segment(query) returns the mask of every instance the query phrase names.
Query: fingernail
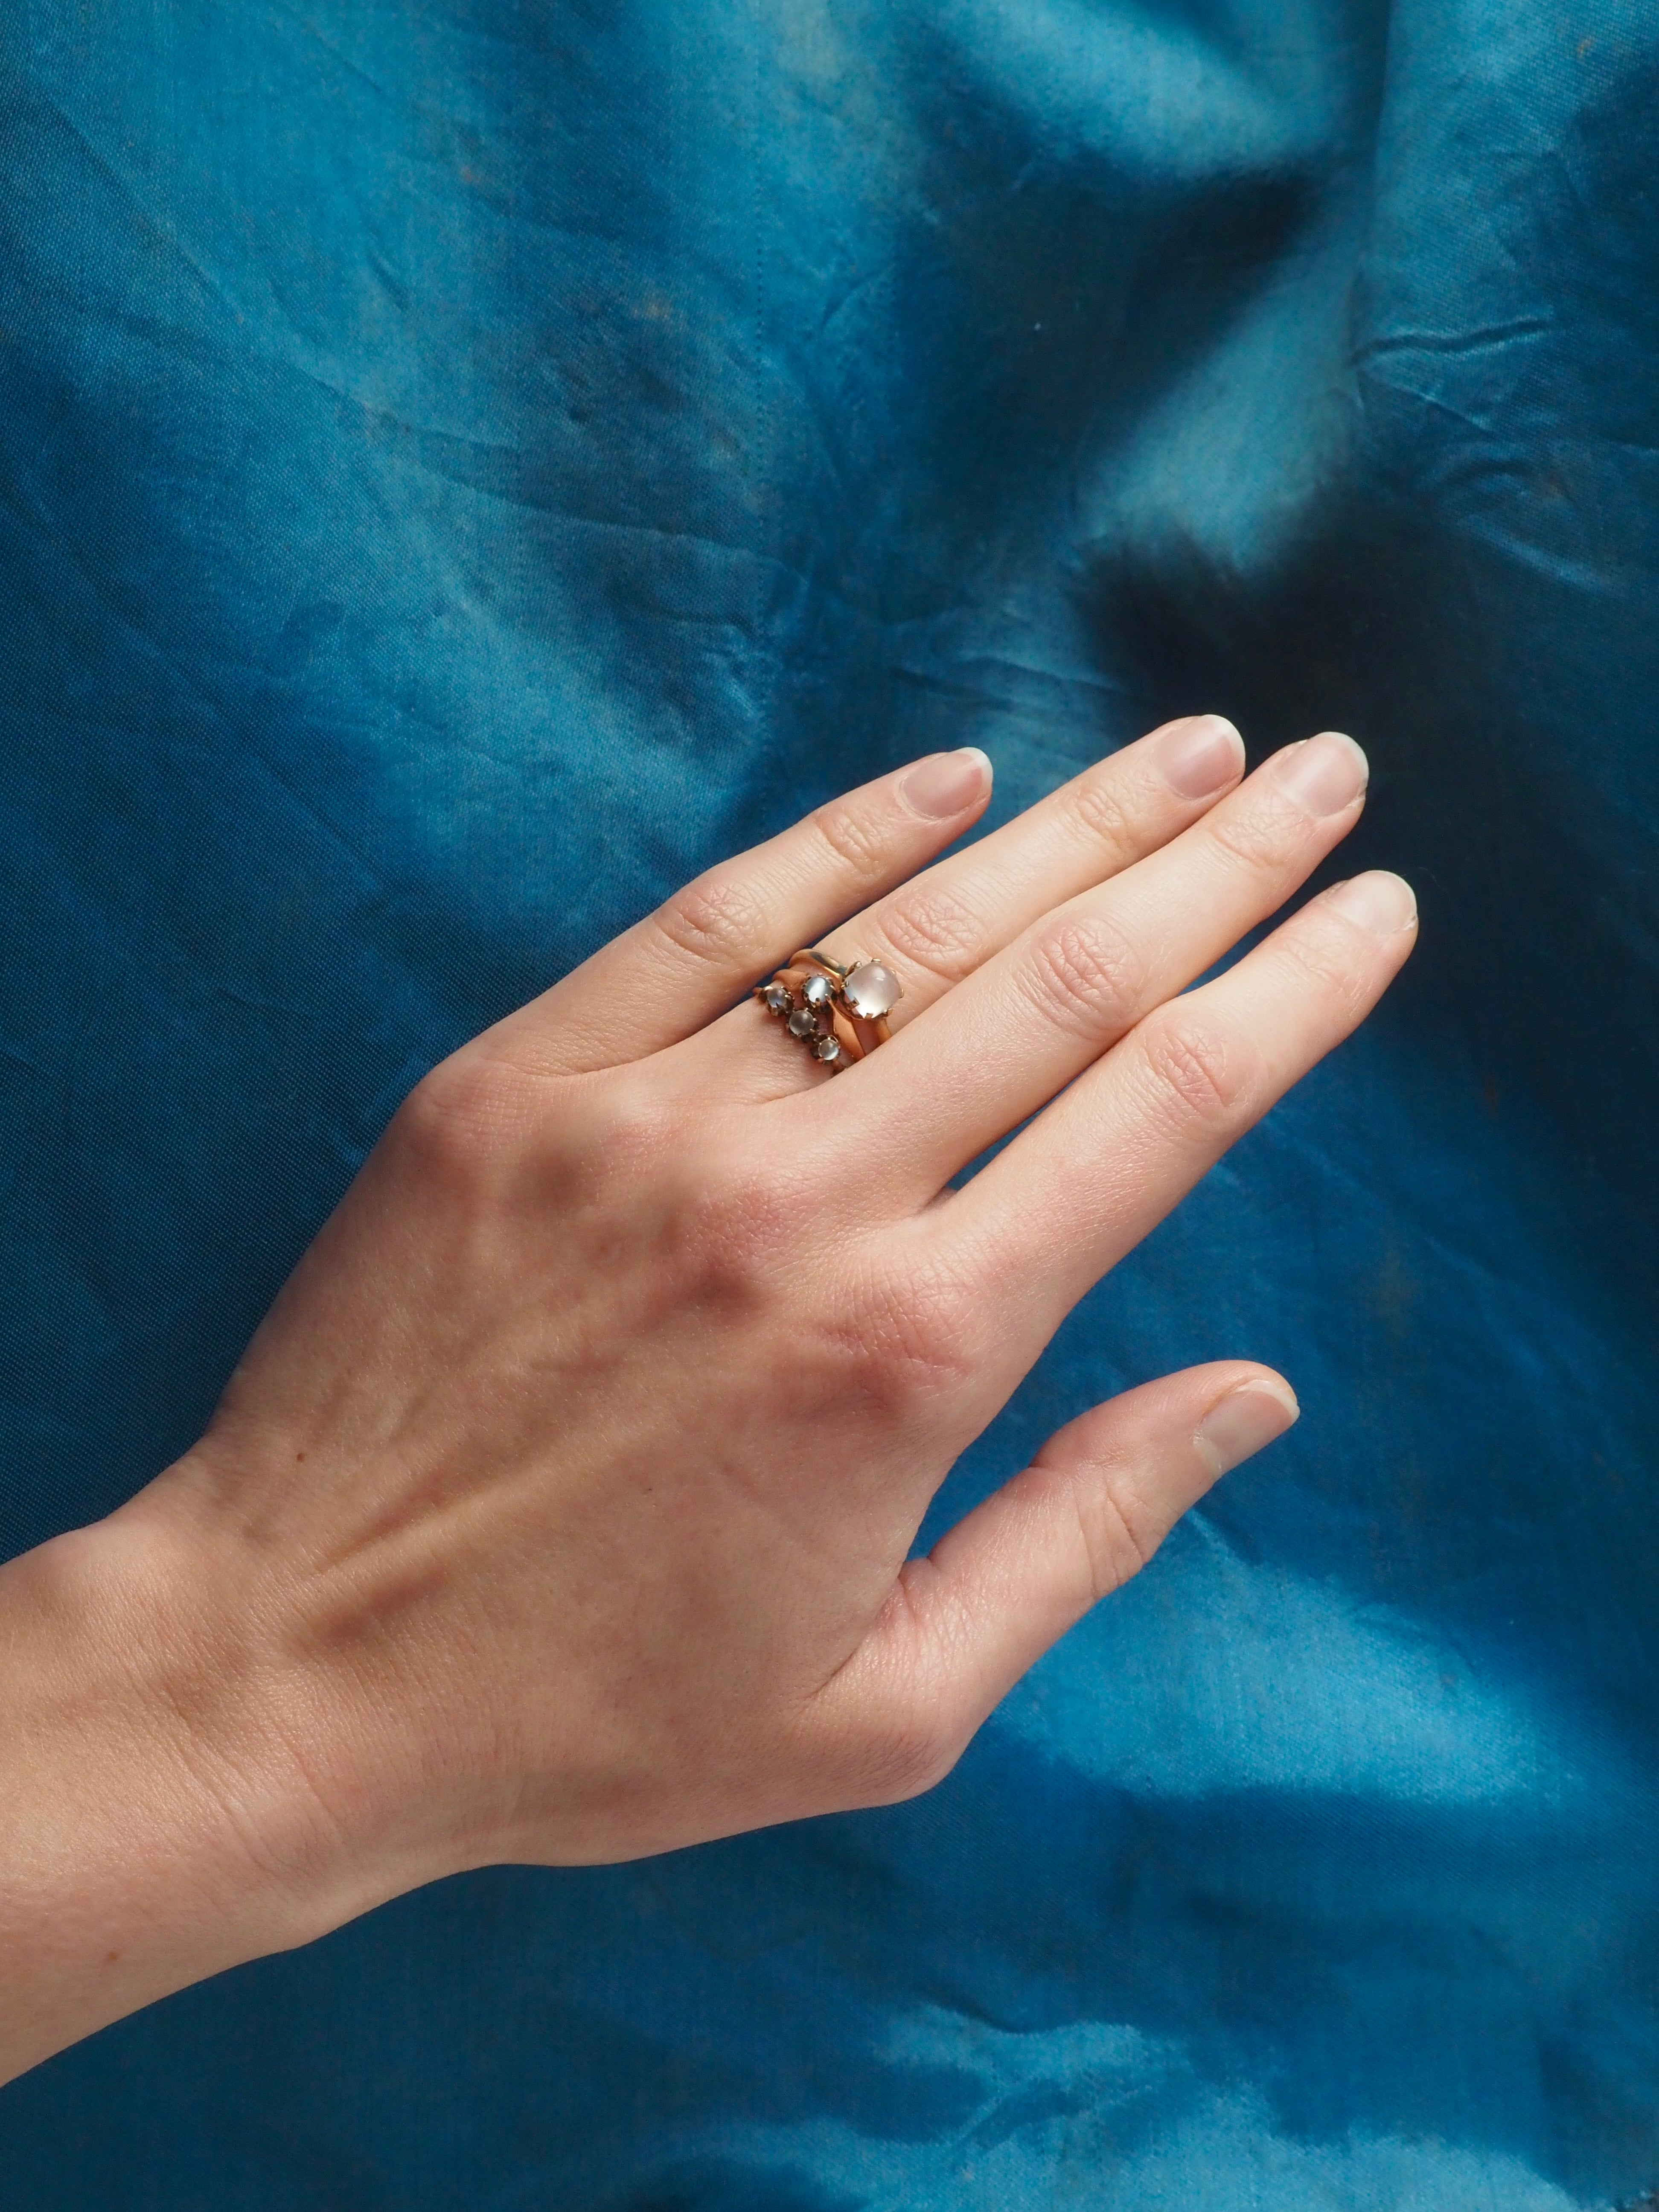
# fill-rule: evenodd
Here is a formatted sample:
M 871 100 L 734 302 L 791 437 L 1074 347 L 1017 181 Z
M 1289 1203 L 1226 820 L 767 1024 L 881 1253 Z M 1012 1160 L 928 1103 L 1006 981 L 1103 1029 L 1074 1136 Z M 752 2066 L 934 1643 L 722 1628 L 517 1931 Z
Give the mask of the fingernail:
M 1233 1389 L 1213 1406 L 1194 1433 L 1194 1446 L 1213 1476 L 1224 1474 L 1285 1432 L 1299 1417 L 1299 1407 L 1288 1385 L 1259 1379 Z
M 1343 811 L 1366 790 L 1370 769 L 1364 752 L 1352 738 L 1342 733 L 1328 731 L 1281 753 L 1277 771 L 1282 787 L 1317 817 L 1329 817 Z
M 1223 717 L 1209 714 L 1189 718 L 1169 726 L 1158 738 L 1152 750 L 1156 765 L 1168 785 L 1180 796 L 1194 800 L 1209 795 L 1236 778 L 1243 767 L 1244 748 L 1237 730 Z
M 915 812 L 927 818 L 945 819 L 964 811 L 989 788 L 993 766 L 988 755 L 977 747 L 965 747 L 952 752 L 932 756 L 912 769 L 899 787 L 902 796 Z
M 1397 874 L 1376 870 L 1334 886 L 1326 896 L 1329 905 L 1358 925 L 1381 937 L 1389 937 L 1412 925 L 1417 915 L 1417 905 L 1413 888 Z

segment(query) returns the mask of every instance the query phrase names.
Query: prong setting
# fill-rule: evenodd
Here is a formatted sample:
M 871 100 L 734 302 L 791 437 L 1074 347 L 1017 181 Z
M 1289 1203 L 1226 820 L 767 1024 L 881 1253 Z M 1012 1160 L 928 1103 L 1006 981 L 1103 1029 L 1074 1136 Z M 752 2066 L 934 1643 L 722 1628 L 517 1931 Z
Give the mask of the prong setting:
M 793 953 L 787 966 L 756 988 L 752 995 L 810 1050 L 818 1063 L 836 1073 L 861 1058 L 888 1036 L 887 1015 L 903 994 L 898 979 L 883 963 L 866 958 L 846 967 L 811 948 Z

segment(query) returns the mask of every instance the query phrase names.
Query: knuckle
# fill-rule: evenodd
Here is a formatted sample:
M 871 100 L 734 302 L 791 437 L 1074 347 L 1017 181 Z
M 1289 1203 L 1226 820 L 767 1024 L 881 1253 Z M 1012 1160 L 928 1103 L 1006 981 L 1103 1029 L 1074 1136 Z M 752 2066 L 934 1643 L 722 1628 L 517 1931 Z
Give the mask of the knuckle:
M 524 1070 L 507 1058 L 468 1047 L 430 1071 L 404 1100 L 393 1121 L 397 1140 L 405 1153 L 413 1153 L 422 1170 L 448 1182 L 482 1176 L 521 1149 L 532 1127 L 546 1109 L 549 1079 Z
M 942 1782 L 956 1765 L 963 1747 L 937 1713 L 918 1702 L 896 1715 L 885 1717 L 860 1746 L 856 1788 L 860 1801 L 871 1805 L 899 1803 L 923 1794 Z
M 620 1300 L 645 1331 L 662 1327 L 692 1332 L 732 1327 L 773 1341 L 788 1325 L 791 1281 L 799 1272 L 801 1233 L 798 1203 L 786 1182 L 734 1156 L 728 1130 L 645 1102 L 605 1100 L 581 1116 L 566 1153 L 548 1171 L 563 1188 L 566 1225 L 594 1264 L 600 1305 L 608 1313 Z
M 678 1212 L 678 1241 L 705 1285 L 720 1293 L 722 1303 L 748 1305 L 774 1294 L 780 1273 L 792 1267 L 803 1231 L 799 1194 L 787 1179 L 744 1165 L 737 1167 L 703 1162 L 694 1182 L 682 1192 Z
M 1236 1121 L 1255 1081 L 1255 1056 L 1243 1039 L 1187 1016 L 1156 1023 L 1145 1032 L 1143 1047 L 1148 1067 L 1158 1088 L 1182 1119 L 1192 1121 L 1207 1130 L 1224 1131 Z
M 1158 1538 L 1138 1500 L 1127 1492 L 1119 1470 L 1108 1470 L 1103 1479 L 1070 1480 L 1068 1502 L 1075 1518 L 1091 1601 L 1097 1603 L 1127 1582 L 1147 1565 L 1158 1547 Z
M 1137 855 L 1140 842 L 1135 824 L 1109 763 L 1105 769 L 1085 777 L 1077 786 L 1072 803 L 1074 817 L 1089 839 L 1104 848 L 1110 860 L 1124 861 Z
M 920 1417 L 965 1387 L 981 1366 L 979 1302 L 964 1278 L 935 1261 L 890 1272 L 884 1267 L 867 1267 L 827 1322 L 825 1338 L 841 1371 L 841 1387 L 888 1419 Z
M 981 963 L 987 951 L 985 927 L 981 919 L 960 895 L 940 884 L 914 886 L 875 917 L 875 931 L 900 963 L 950 985 L 960 981 Z
M 1083 1586 L 1091 1606 L 1110 1594 L 1146 1563 L 1133 1533 L 1116 1512 L 1102 1469 L 1049 1466 L 1040 1455 L 1021 1481 L 1029 1503 L 1043 1522 L 1073 1528 Z
M 1285 801 L 1267 790 L 1254 790 L 1240 803 L 1220 809 L 1208 818 L 1205 831 L 1217 849 L 1227 859 L 1257 874 L 1281 870 L 1302 843 L 1306 820 Z
M 1099 1510 L 1101 1526 L 1092 1557 L 1098 1595 L 1103 1597 L 1150 1564 L 1162 1538 L 1141 1502 L 1119 1483 L 1109 1482 L 1103 1490 Z
M 1371 994 L 1370 977 L 1355 961 L 1353 941 L 1347 933 L 1331 927 L 1328 919 L 1314 909 L 1305 911 L 1283 933 L 1279 949 L 1299 983 L 1308 985 L 1317 997 L 1335 1001 L 1346 1012 L 1363 1011 Z
M 890 842 L 869 812 L 842 799 L 820 805 L 810 817 L 811 826 L 839 871 L 849 872 L 860 879 L 875 873 L 889 854 Z
M 614 1183 L 625 1183 L 647 1173 L 658 1174 L 665 1159 L 677 1159 L 687 1173 L 693 1171 L 686 1142 L 688 1133 L 673 1101 L 631 1069 L 611 1073 L 584 1094 L 580 1114 L 572 1114 L 563 1133 L 571 1150 L 588 1155 Z
M 1139 949 L 1121 928 L 1102 915 L 1073 916 L 1042 932 L 1031 943 L 1028 959 L 1015 970 L 1043 1016 L 1052 1024 L 1091 1042 L 1120 1033 L 1132 1024 L 1145 987 L 1146 963 Z
M 675 949 L 713 966 L 740 965 L 745 972 L 767 942 L 766 919 L 755 892 L 737 876 L 714 871 L 683 888 L 659 908 L 653 918 L 656 927 Z

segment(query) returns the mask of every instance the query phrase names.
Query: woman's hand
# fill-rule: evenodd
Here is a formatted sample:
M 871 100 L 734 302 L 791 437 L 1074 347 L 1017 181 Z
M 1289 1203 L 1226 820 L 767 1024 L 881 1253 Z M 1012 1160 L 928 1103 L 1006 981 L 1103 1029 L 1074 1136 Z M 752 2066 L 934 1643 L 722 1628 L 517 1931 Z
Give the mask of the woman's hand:
M 35 1741 L 82 1741 L 90 1835 L 122 1771 L 94 1716 L 111 1709 L 161 1779 L 125 1856 L 161 1945 L 113 1942 L 114 1903 L 56 1975 L 100 1994 L 40 2008 L 14 2063 L 216 1966 L 306 1937 L 422 1880 L 485 1862 L 611 1860 L 921 1790 L 944 1774 L 1009 1685 L 1088 1607 L 1132 1574 L 1213 1479 L 1295 1418 L 1288 1386 L 1262 1369 L 1230 1362 L 1163 1379 L 1084 1414 L 922 1560 L 907 1558 L 929 1499 L 1079 1298 L 1377 999 L 1413 943 L 1413 901 L 1395 877 L 1367 875 L 1316 899 L 1215 981 L 1186 988 L 1283 902 L 1358 818 L 1364 756 L 1332 734 L 1285 750 L 1240 786 L 1243 750 L 1229 724 L 1199 717 L 1127 747 L 976 847 L 913 873 L 979 816 L 989 788 L 981 755 L 941 755 L 867 787 L 709 875 L 434 1071 L 412 1096 L 258 1332 L 202 1443 L 106 1524 L 46 1547 L 0 1576 L 0 1621 L 45 1662 Z M 834 1078 L 743 994 L 797 945 L 820 942 L 838 957 L 879 957 L 903 982 L 890 1043 Z M 23 1838 L 45 1904 L 99 1885 L 67 1836 L 45 1848 Z M 166 1902 L 168 1855 L 217 1917 L 216 1948 Z M 76 1621 L 106 1686 L 101 1703 L 50 1656 Z M 963 1188 L 952 1180 L 995 1140 L 1036 1115 Z

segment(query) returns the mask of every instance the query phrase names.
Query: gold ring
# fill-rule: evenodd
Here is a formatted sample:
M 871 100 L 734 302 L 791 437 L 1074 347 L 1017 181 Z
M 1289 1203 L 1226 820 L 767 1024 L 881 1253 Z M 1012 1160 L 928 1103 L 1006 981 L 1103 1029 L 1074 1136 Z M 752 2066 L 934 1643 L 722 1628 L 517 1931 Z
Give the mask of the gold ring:
M 890 1036 L 889 1015 L 903 994 L 896 978 L 883 963 L 868 958 L 845 965 L 811 948 L 797 951 L 767 981 L 757 986 L 752 995 L 833 1073 L 865 1056 Z

